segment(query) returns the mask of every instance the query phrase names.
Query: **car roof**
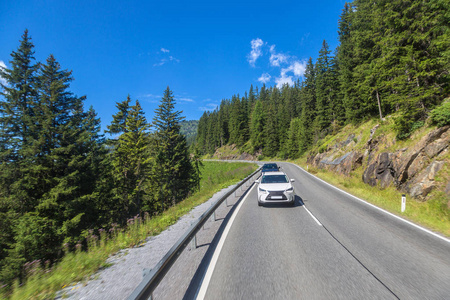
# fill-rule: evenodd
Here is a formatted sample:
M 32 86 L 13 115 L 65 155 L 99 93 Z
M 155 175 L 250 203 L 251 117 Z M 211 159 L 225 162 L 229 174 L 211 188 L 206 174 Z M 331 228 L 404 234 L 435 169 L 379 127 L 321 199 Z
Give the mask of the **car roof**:
M 266 173 L 262 176 L 269 176 L 280 175 L 284 175 L 288 176 L 283 172 L 279 171 L 275 172 L 272 172 Z
M 277 164 L 275 163 L 267 163 L 263 165 L 263 169 L 265 167 L 277 167 Z

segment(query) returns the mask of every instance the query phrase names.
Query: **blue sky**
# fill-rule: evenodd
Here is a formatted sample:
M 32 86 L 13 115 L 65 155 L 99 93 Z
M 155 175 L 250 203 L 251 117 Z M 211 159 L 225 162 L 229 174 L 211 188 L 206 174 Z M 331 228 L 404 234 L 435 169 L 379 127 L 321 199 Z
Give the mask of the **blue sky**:
M 35 47 L 35 58 L 43 63 L 51 53 L 62 67 L 73 71 L 74 80 L 71 85 L 71 91 L 79 96 L 86 95 L 85 107 L 92 105 L 101 119 L 103 129 L 112 121 L 112 115 L 116 112 L 115 103 L 125 100 L 128 94 L 134 100 L 138 98 L 150 122 L 166 87 L 171 87 L 177 101 L 176 109 L 182 111 L 187 120 L 199 119 L 205 110 L 215 109 L 222 99 L 229 99 L 234 94 L 243 95 L 251 85 L 261 87 L 264 81 L 268 87 L 294 81 L 302 76 L 305 64 L 309 57 L 316 59 L 324 38 L 333 51 L 338 44 L 338 22 L 345 0 L 299 1 L 246 1 L 242 0 L 212 1 L 152 1 L 100 1 L 2 0 L 0 4 L 0 65 L 10 67 L 11 52 L 17 49 L 24 30 L 28 29 Z

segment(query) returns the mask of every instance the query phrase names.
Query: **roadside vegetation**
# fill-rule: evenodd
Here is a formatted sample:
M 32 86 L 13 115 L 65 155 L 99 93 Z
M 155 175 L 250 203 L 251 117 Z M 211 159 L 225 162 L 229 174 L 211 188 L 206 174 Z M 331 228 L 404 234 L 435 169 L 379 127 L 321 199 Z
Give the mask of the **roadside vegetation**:
M 85 241 L 86 247 L 83 247 L 81 243 L 76 246 L 74 251 L 67 251 L 60 262 L 49 268 L 43 267 L 41 261 L 32 261 L 25 266 L 26 272 L 26 278 L 20 286 L 17 280 L 11 294 L 0 293 L 0 298 L 15 299 L 47 299 L 54 298 L 57 291 L 72 286 L 80 282 L 86 282 L 97 271 L 108 266 L 106 259 L 121 249 L 140 246 L 148 237 L 156 235 L 174 223 L 193 208 L 206 201 L 215 193 L 223 188 L 238 182 L 256 170 L 257 165 L 246 163 L 233 163 L 205 161 L 200 168 L 201 172 L 200 189 L 182 201 L 162 212 L 154 215 L 145 214 L 128 219 L 127 224 L 121 227 L 115 225 L 108 231 L 101 229 L 96 232 L 91 232 Z
M 438 232 L 450 238 L 450 217 L 449 210 L 446 208 L 448 199 L 444 191 L 438 190 L 433 192 L 428 201 L 423 202 L 407 197 L 405 211 L 401 213 L 401 198 L 403 193 L 392 187 L 381 189 L 377 186 L 373 187 L 364 183 L 361 179 L 363 171 L 360 167 L 352 172 L 349 177 L 343 176 L 336 176 L 336 173 L 307 165 L 306 157 L 291 161 L 306 170 L 329 183 L 351 194 L 388 211 L 413 222 L 421 225 L 433 231 Z M 440 180 L 444 180 L 444 178 L 450 178 L 450 171 L 447 165 L 445 170 L 442 170 Z
M 289 84 L 256 87 L 252 85 L 244 95 L 236 94 L 222 101 L 219 107 L 213 111 L 205 112 L 199 121 L 195 146 L 201 155 L 214 156 L 223 158 L 236 157 L 244 151 L 258 160 L 294 160 L 305 166 L 307 157 L 326 152 L 332 147 L 339 148 L 338 141 L 354 145 L 354 150 L 365 153 L 365 147 L 375 126 L 381 124 L 371 137 L 378 143 L 370 149 L 372 157 L 363 155 L 363 165 L 382 152 L 394 152 L 403 148 L 410 148 L 432 130 L 450 124 L 449 76 L 450 54 L 450 32 L 448 28 L 448 16 L 444 12 L 448 5 L 445 1 L 380 1 L 357 0 L 344 4 L 338 24 L 339 46 L 331 50 L 327 41 L 323 41 L 315 61 L 311 58 L 305 62 L 301 80 Z M 446 235 L 450 235 L 449 223 L 450 205 L 445 189 L 450 177 L 449 169 L 450 159 L 443 154 L 438 157 L 446 164 L 437 173 L 433 180 L 439 184 L 421 201 L 407 199 L 406 211 L 403 216 Z M 326 171 L 310 168 L 313 172 L 363 198 L 395 213 L 399 213 L 401 193 L 390 187 L 383 189 L 364 184 L 361 179 L 364 169 L 360 166 L 346 178 Z M 232 144 L 233 154 L 228 150 Z

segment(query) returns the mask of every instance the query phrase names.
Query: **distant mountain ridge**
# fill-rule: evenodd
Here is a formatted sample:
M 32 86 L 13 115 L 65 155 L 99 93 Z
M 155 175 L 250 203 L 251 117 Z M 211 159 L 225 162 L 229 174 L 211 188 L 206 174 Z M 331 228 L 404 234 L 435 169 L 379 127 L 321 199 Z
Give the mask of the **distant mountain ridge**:
M 180 127 L 180 131 L 182 135 L 183 134 L 186 138 L 187 142 L 188 145 L 192 144 L 195 139 L 197 135 L 197 131 L 199 122 L 198 120 L 184 120 L 180 122 L 181 129 Z

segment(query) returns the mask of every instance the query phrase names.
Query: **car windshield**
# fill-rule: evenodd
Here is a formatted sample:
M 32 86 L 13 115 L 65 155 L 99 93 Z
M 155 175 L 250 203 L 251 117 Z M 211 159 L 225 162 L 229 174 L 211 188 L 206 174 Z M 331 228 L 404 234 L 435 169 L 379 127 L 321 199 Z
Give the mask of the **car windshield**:
M 263 169 L 277 169 L 277 165 L 275 164 L 265 164 L 264 166 L 263 164 Z
M 287 183 L 288 181 L 287 177 L 284 175 L 266 175 L 262 177 L 261 183 L 264 183 L 269 184 L 274 183 Z

